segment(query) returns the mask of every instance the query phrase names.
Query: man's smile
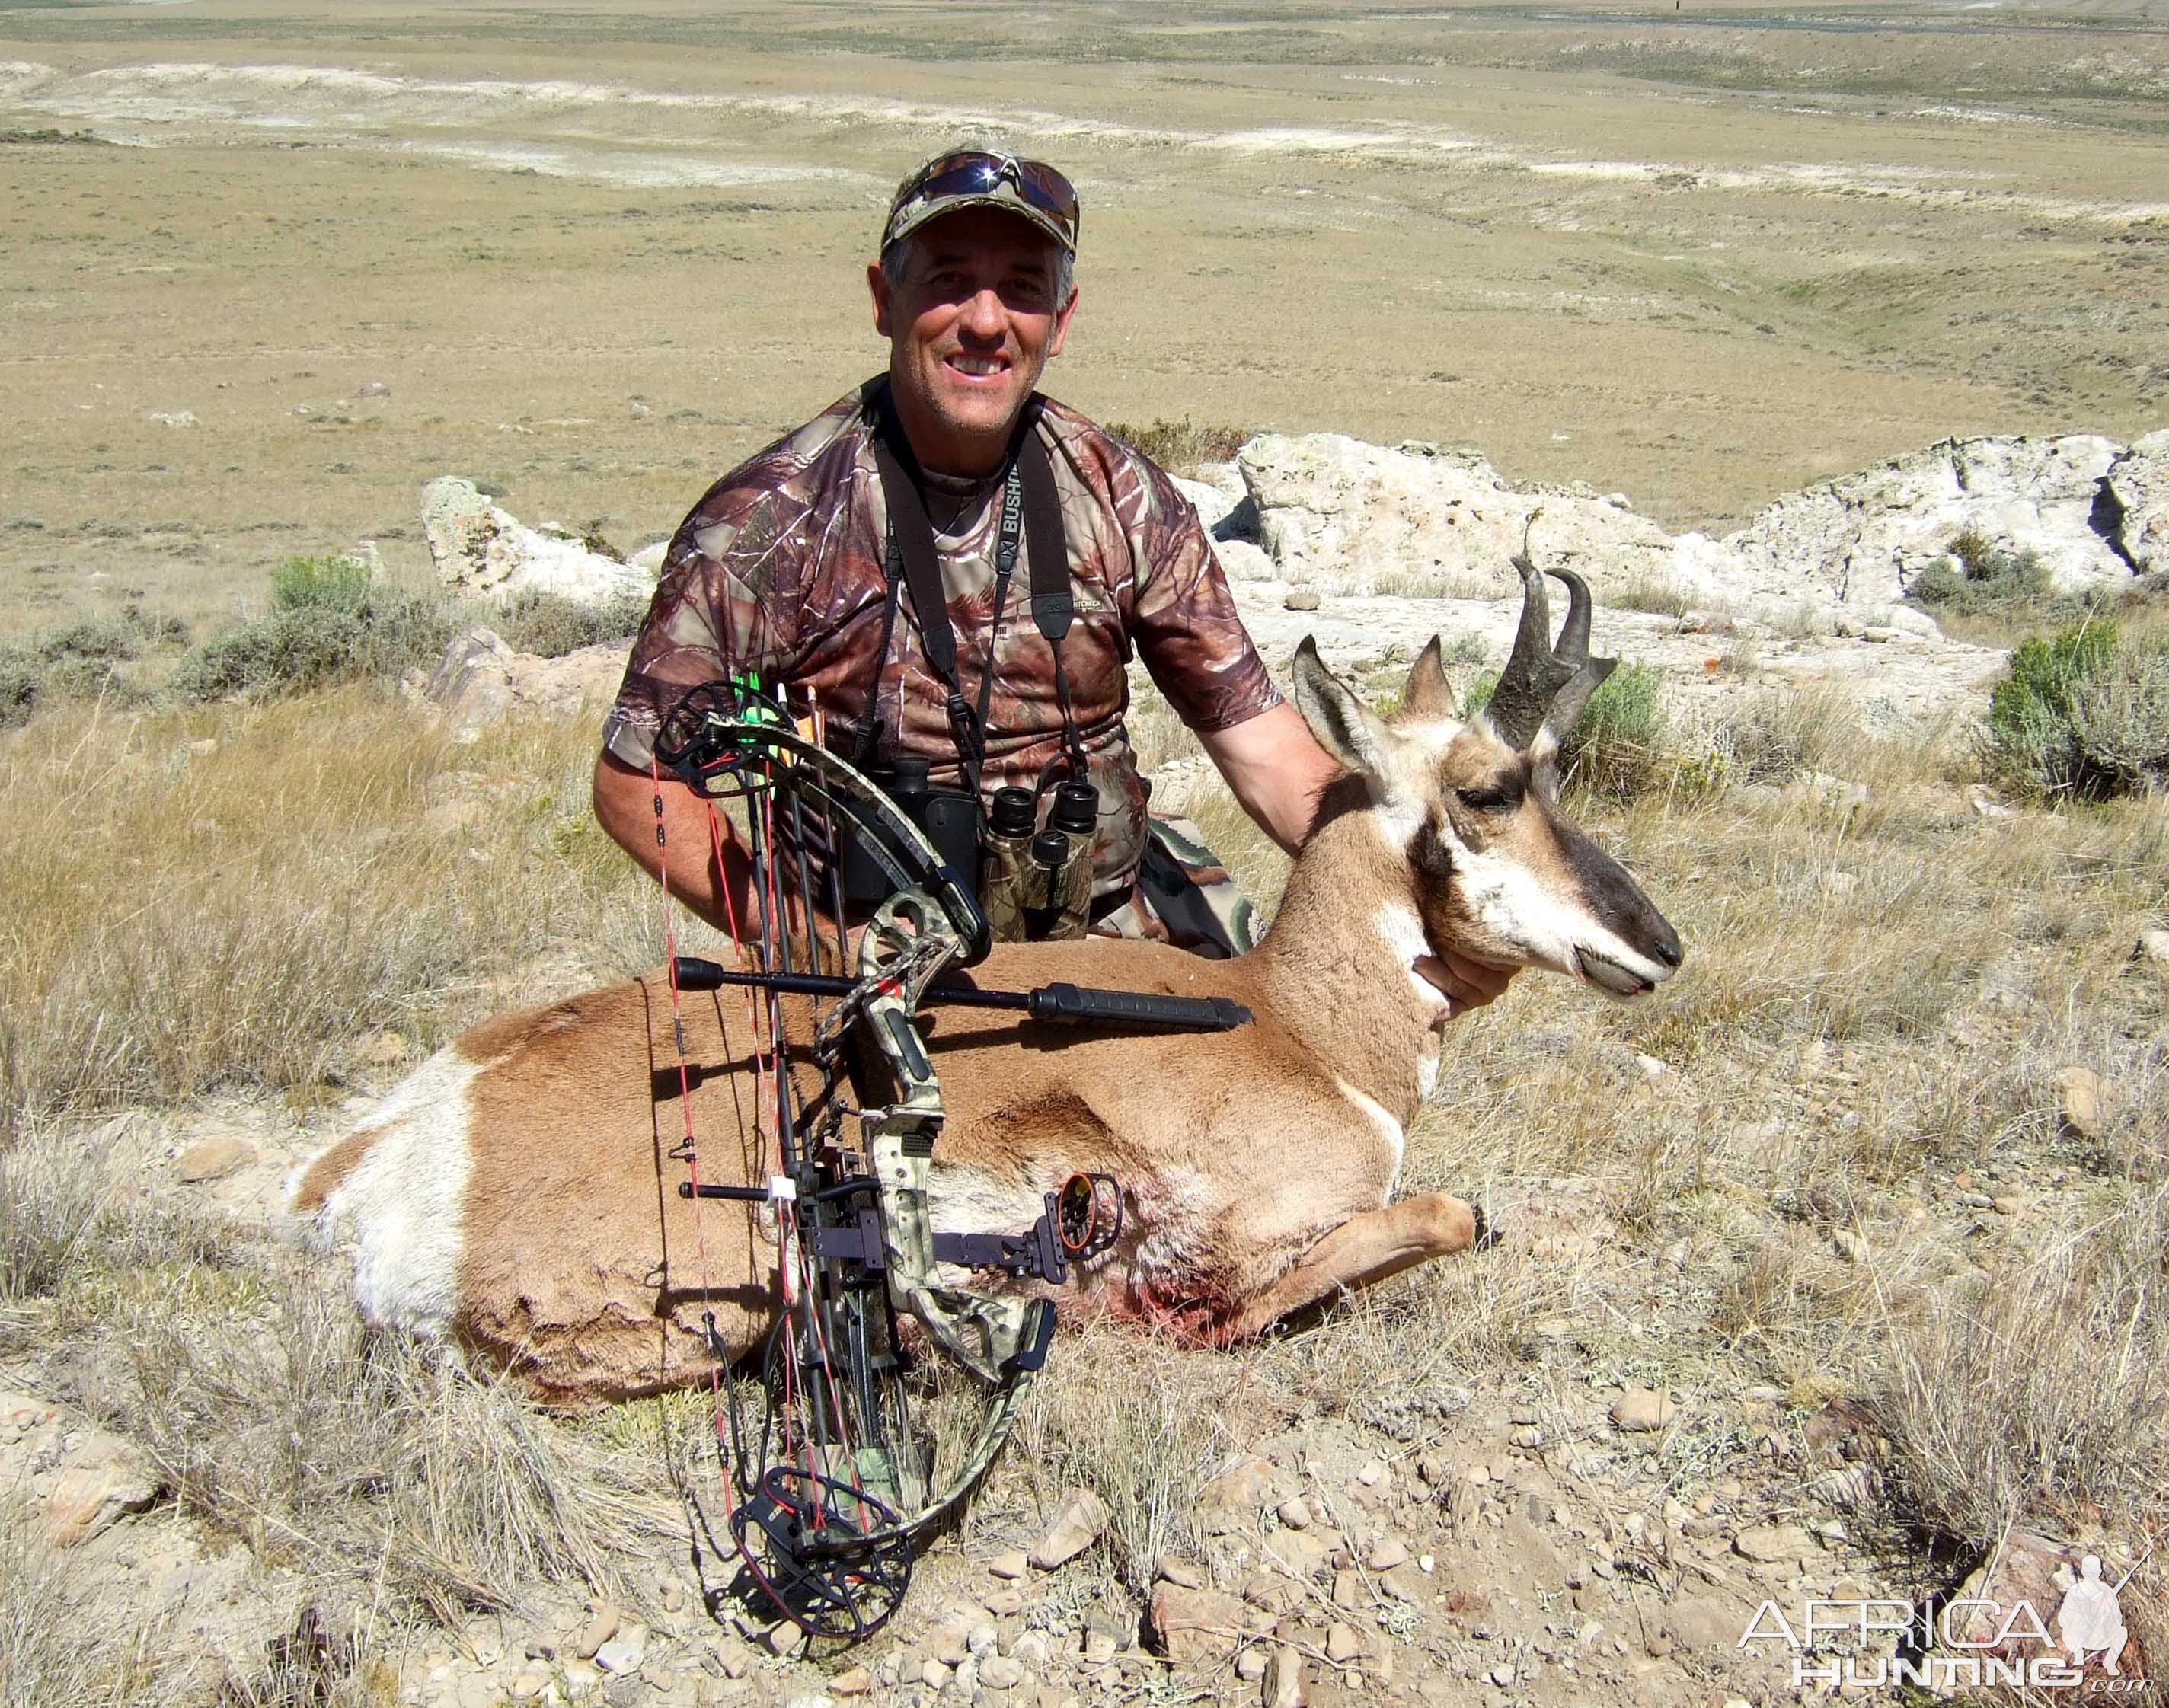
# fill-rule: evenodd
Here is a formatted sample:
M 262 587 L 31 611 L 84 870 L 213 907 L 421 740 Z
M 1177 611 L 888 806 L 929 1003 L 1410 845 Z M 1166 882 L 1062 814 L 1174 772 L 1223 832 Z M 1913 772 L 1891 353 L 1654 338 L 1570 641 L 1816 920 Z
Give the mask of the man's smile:
M 997 378 L 1007 373 L 1012 364 L 1007 356 L 999 353 L 980 354 L 957 352 L 945 358 L 945 364 L 951 372 L 971 381 Z

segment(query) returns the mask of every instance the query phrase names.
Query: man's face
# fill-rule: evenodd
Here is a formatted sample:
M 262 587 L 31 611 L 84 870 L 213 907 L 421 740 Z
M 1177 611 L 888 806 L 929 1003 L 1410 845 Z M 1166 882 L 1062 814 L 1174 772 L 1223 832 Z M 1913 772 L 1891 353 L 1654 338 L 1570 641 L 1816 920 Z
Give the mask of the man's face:
M 1054 299 L 1058 249 L 1027 221 L 993 207 L 964 209 L 932 221 L 914 233 L 909 274 L 893 289 L 877 264 L 868 269 L 877 330 L 891 340 L 891 383 L 904 428 L 923 466 L 957 475 L 988 472 L 1000 466 L 1015 422 L 1051 357 L 1060 352 L 1077 297 L 1058 308 Z

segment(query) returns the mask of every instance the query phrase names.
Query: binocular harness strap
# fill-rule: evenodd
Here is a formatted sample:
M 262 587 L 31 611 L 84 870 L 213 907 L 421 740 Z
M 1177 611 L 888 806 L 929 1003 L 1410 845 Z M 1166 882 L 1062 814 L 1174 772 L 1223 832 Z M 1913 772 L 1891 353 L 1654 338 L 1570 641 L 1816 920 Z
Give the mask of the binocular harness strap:
M 1084 775 L 1084 757 L 1060 646 L 1075 616 L 1064 535 L 1051 458 L 1033 428 L 1040 414 L 1037 402 L 1027 407 L 1007 465 L 997 540 L 997 577 L 993 623 L 977 709 L 964 695 L 958 670 L 956 635 L 948 615 L 932 525 L 925 504 L 919 465 L 895 414 L 893 396 L 885 386 L 879 395 L 873 448 L 888 513 L 885 551 L 887 592 L 876 678 L 886 660 L 902 586 L 908 583 L 927 661 L 946 690 L 945 709 L 967 782 L 977 795 L 997 642 L 1021 537 L 1029 538 L 1032 618 L 1052 651 L 1064 751 L 1080 780 Z M 861 766 L 871 762 L 877 737 L 871 694 L 853 756 Z

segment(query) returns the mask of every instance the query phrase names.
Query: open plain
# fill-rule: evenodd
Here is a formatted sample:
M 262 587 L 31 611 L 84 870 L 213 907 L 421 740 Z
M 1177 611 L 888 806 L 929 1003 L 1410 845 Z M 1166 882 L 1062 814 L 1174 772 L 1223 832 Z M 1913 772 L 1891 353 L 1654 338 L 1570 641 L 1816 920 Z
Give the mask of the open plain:
M 374 547 L 377 583 L 443 625 L 417 492 L 447 472 L 629 555 L 666 535 L 711 477 L 881 365 L 861 275 L 895 178 L 946 142 L 983 138 L 1058 161 L 1083 194 L 1080 318 L 1047 389 L 1212 464 L 1256 432 L 1476 447 L 1511 482 L 1586 482 L 1675 530 L 1732 529 L 1777 494 L 1958 434 L 2145 434 L 2169 425 L 2169 13 L 2155 4 L 1533 5 L 450 4 L 220 0 L 105 6 L 0 2 L 0 636 L 30 660 L 0 764 L 0 1700 L 13 1704 L 911 1703 L 1720 1703 L 1793 1700 L 1793 1655 L 1758 1608 L 2026 1592 L 2049 1618 L 2080 1550 L 2109 1562 L 2151 1690 L 2169 1665 L 2169 812 L 2159 791 L 2081 803 L 1985 773 L 1979 726 L 2004 647 L 2061 620 L 2049 604 L 1971 618 L 1910 722 L 1861 713 L 1901 649 L 1889 636 L 1800 669 L 1805 636 L 1682 611 L 1606 614 L 1601 641 L 1647 633 L 1670 709 L 1578 774 L 1569 802 L 1640 874 L 1689 944 L 1681 976 L 1631 1008 L 1537 976 L 1455 1026 L 1402 1184 L 1482 1198 L 1501 1238 L 1251 1348 L 1201 1353 L 1101 1326 L 1066 1336 L 1005 1459 L 892 1631 L 855 1655 L 807 1657 L 706 1598 L 701 1406 L 662 1401 L 559 1419 L 359 1329 L 336 1261 L 304 1257 L 283 1214 L 283 1179 L 460 1027 L 652 964 L 657 903 L 585 810 L 599 709 L 461 725 L 393 689 L 403 655 L 296 691 L 224 691 L 189 648 L 264 612 L 282 562 Z M 1495 608 L 1329 592 L 1317 619 L 1368 691 L 1395 691 L 1417 631 L 1458 631 L 1457 675 L 1500 662 Z M 1148 694 L 1138 734 L 1154 775 L 1270 903 L 1285 871 Z M 1018 1562 L 1079 1488 L 1104 1508 L 1095 1541 L 1054 1571 Z M 1292 613 L 1250 588 L 1282 666 Z M 1809 1667 L 1891 1651 L 1832 1634 Z M 2137 631 L 2161 621 L 2141 590 L 2116 609 Z

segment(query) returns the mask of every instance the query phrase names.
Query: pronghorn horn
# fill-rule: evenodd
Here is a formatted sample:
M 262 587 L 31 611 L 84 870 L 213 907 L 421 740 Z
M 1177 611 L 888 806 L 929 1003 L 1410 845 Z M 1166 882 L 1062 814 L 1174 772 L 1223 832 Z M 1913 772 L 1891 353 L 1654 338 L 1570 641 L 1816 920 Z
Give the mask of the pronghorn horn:
M 1549 572 L 1568 587 L 1570 605 L 1553 653 L 1559 662 L 1574 668 L 1574 674 L 1555 695 L 1545 722 L 1557 738 L 1569 732 L 1596 690 L 1617 666 L 1617 659 L 1591 657 L 1588 648 L 1592 602 L 1587 585 L 1576 572 L 1563 568 Z
M 1514 749 L 1525 749 L 1534 740 L 1556 695 L 1575 675 L 1576 665 L 1555 657 L 1549 642 L 1549 613 L 1543 573 L 1537 568 L 1529 550 L 1529 535 L 1539 510 L 1532 512 L 1526 524 L 1522 547 L 1511 559 L 1524 586 L 1524 603 L 1511 654 L 1493 691 L 1486 714 L 1495 732 Z M 1585 644 L 1586 610 L 1583 614 Z

